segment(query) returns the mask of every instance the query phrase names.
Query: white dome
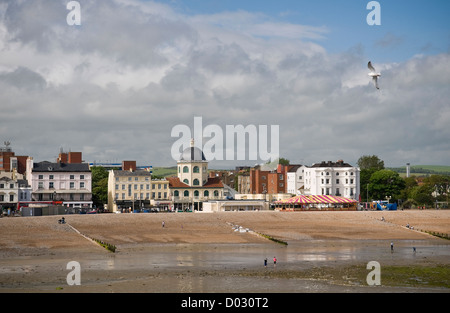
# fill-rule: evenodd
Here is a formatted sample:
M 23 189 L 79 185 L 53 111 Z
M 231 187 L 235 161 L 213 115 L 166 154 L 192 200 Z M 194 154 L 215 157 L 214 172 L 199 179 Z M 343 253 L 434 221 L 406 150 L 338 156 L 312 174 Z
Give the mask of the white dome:
M 180 157 L 180 161 L 206 161 L 206 159 L 202 150 L 196 147 L 189 147 L 184 150 Z

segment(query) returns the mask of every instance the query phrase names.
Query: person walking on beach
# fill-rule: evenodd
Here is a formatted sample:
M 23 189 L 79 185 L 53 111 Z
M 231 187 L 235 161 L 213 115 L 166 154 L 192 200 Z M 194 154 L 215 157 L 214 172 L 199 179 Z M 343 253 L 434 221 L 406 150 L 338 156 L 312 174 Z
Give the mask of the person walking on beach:
M 394 248 L 394 247 L 392 240 L 390 245 L 391 247 L 391 252 L 393 252 Z
M 276 267 L 276 264 L 277 260 L 275 256 L 274 256 L 273 260 L 274 264 L 274 267 Z
M 165 226 L 165 222 L 163 220 L 162 222 L 162 228 L 166 227 Z
M 267 267 L 267 258 L 265 258 L 264 261 L 264 266 Z

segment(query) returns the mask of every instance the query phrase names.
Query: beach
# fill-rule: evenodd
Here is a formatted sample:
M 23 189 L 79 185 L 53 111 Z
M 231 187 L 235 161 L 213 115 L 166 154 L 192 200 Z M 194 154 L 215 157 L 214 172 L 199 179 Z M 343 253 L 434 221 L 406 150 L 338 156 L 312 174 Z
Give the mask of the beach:
M 163 292 L 218 292 L 282 292 L 449 292 L 448 266 L 450 262 L 450 241 L 430 235 L 424 231 L 450 234 L 450 210 L 407 210 L 398 211 L 308 212 L 273 212 L 161 213 L 76 215 L 65 215 L 66 224 L 58 224 L 59 216 L 25 217 L 6 217 L 0 219 L 0 292 Z M 404 268 L 442 270 L 437 283 L 415 274 L 397 280 L 391 269 Z M 367 263 L 376 260 L 381 266 L 381 285 L 369 286 L 366 281 Z M 67 279 L 71 269 L 66 266 L 71 260 L 80 263 L 81 285 L 69 285 Z M 108 251 L 94 240 L 112 245 L 116 248 L 115 252 Z M 278 263 L 272 263 L 275 256 Z

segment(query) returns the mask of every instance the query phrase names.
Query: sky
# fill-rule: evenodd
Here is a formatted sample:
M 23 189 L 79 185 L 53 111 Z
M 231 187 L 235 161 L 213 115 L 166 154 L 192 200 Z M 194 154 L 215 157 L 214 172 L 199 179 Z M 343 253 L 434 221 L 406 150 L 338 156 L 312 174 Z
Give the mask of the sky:
M 230 155 L 210 160 L 210 168 L 228 168 L 265 162 L 261 146 L 254 146 L 249 135 L 246 142 L 227 146 L 231 136 L 226 133 L 227 126 L 256 127 L 259 145 L 267 133 L 266 145 L 294 164 L 311 165 L 318 162 L 342 160 L 354 165 L 362 155 L 377 155 L 387 166 L 422 165 L 450 165 L 450 21 L 447 16 L 450 11 L 450 0 L 414 0 L 378 1 L 379 11 L 366 0 L 328 0 L 306 1 L 293 0 L 189 1 L 177 0 L 143 1 L 135 0 L 78 0 L 80 10 L 67 6 L 70 0 L 0 0 L 0 144 L 9 140 L 16 155 L 30 155 L 37 161 L 55 161 L 60 150 L 81 151 L 86 162 L 120 162 L 124 160 L 136 160 L 139 165 L 176 166 L 178 144 L 189 145 L 189 137 L 203 138 L 200 148 L 215 142 L 215 149 L 232 150 Z M 378 91 L 368 75 L 368 60 L 381 74 Z M 369 25 L 367 15 L 379 18 L 379 25 Z M 195 132 L 194 119 L 203 121 L 200 131 Z M 80 17 L 80 25 L 69 22 L 68 17 Z M 256 160 L 249 150 L 259 148 Z M 207 133 L 208 129 L 220 129 L 222 133 Z M 270 139 L 276 126 L 280 134 Z M 240 150 L 247 152 L 244 158 L 237 157 Z M 189 129 L 190 134 L 173 131 Z

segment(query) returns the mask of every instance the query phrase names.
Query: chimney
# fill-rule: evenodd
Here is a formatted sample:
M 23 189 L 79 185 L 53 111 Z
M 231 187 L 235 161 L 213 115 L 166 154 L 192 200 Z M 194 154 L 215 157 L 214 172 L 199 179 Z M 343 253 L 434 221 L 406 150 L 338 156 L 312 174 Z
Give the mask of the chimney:
M 131 172 L 136 171 L 136 161 L 122 161 L 122 169 L 123 171 L 127 171 L 127 170 Z
M 81 164 L 82 162 L 82 152 L 69 152 L 68 155 L 68 163 L 71 164 Z
M 68 163 L 68 154 L 64 152 L 61 151 L 58 157 L 57 162 L 58 163 Z

